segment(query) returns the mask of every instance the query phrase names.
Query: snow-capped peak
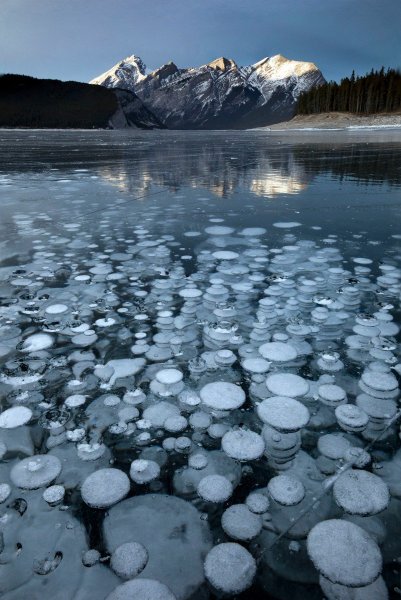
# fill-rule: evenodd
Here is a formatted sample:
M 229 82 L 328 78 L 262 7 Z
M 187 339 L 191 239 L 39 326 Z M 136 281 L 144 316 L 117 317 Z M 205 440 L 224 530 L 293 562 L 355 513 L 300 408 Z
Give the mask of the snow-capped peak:
M 126 89 L 132 89 L 133 84 L 137 83 L 146 77 L 146 66 L 140 57 L 135 55 L 131 55 L 116 64 L 104 73 L 90 81 L 91 84 L 103 85 L 107 87 L 116 87 Z
M 237 67 L 236 63 L 231 59 L 228 59 L 224 57 L 220 57 L 204 65 L 215 70 L 225 71 L 230 69 L 233 68 Z
M 313 71 L 317 71 L 318 69 L 314 63 L 288 59 L 282 55 L 278 54 L 271 57 L 267 57 L 250 66 L 252 71 L 265 79 L 274 80 L 280 80 L 295 76 L 299 77 Z

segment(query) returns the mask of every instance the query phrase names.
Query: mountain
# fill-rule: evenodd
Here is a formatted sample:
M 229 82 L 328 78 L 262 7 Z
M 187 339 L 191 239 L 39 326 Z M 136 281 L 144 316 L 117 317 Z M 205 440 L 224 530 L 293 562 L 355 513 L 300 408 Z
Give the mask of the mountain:
M 146 66 L 138 56 L 132 55 L 121 61 L 109 70 L 97 78 L 94 79 L 89 83 L 94 84 L 100 84 L 106 87 L 116 88 L 120 88 L 133 91 L 133 85 L 145 78 Z
M 147 74 L 145 63 L 138 57 L 133 55 L 120 62 L 108 71 L 92 80 L 91 83 L 114 88 L 120 88 L 134 92 L 160 121 L 171 129 L 208 129 L 243 128 L 264 126 L 292 118 L 300 94 L 324 83 L 325 79 L 314 63 L 289 60 L 281 55 L 265 58 L 250 66 L 240 67 L 233 60 L 222 57 L 196 68 L 179 68 L 175 63 L 170 62 Z
M 63 128 L 114 128 L 135 127 L 147 129 L 164 127 L 159 120 L 147 109 L 135 93 L 122 90 L 113 90 L 102 87 L 71 81 L 65 82 L 57 80 L 41 79 L 20 75 L 0 75 L 0 127 Z

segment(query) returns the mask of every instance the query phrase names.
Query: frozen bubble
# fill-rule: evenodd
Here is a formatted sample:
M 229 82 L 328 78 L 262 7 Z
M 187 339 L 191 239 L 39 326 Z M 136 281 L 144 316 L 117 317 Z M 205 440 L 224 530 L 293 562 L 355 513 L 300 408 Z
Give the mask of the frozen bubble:
M 25 339 L 22 345 L 21 350 L 23 352 L 36 352 L 50 348 L 53 345 L 54 341 L 52 336 L 48 334 L 44 333 L 37 333 L 39 334 L 34 334 Z
M 292 432 L 300 430 L 307 425 L 310 417 L 308 409 L 300 402 L 294 399 L 280 396 L 275 396 L 264 400 L 257 406 L 257 413 L 260 419 L 265 423 L 275 429 L 282 432 Z
M 233 492 L 233 485 L 226 477 L 219 475 L 208 475 L 199 482 L 197 490 L 199 496 L 206 501 L 214 503 L 219 503 L 226 502 L 231 496 Z
M 179 416 L 180 414 L 179 408 L 177 406 L 166 401 L 161 401 L 146 408 L 143 412 L 142 417 L 150 422 L 151 426 L 156 427 L 162 427 L 167 419 L 168 418 L 174 416 Z
M 160 467 L 158 463 L 152 460 L 138 459 L 131 462 L 130 472 L 130 476 L 133 481 L 141 485 L 146 484 L 158 478 L 160 474 Z
M 278 396 L 284 396 L 294 398 L 303 396 L 307 394 L 309 390 L 309 383 L 301 377 L 297 375 L 289 373 L 275 373 L 268 376 L 266 380 L 266 386 L 271 393 Z
M 193 454 L 189 456 L 188 461 L 188 466 L 196 470 L 200 470 L 204 468 L 208 465 L 208 459 L 206 455 L 205 454 L 197 453 L 198 454 Z
M 376 514 L 383 511 L 388 506 L 390 499 L 389 491 L 385 482 L 379 477 L 367 471 L 359 470 L 349 470 L 340 475 L 334 484 L 333 493 L 336 502 L 346 513 L 367 516 Z
M 96 550 L 92 549 L 85 552 L 82 557 L 82 562 L 85 567 L 91 567 L 98 563 L 99 563 L 101 557 L 100 553 Z
M 143 358 L 137 358 L 133 359 L 120 359 L 110 360 L 105 366 L 113 369 L 113 373 L 109 381 L 109 385 L 114 385 L 117 379 L 122 378 L 129 377 L 137 374 L 144 367 L 146 363 Z
M 11 493 L 11 486 L 7 483 L 0 483 L 0 504 L 6 501 L 10 495 Z
M 112 554 L 110 562 L 110 566 L 117 575 L 123 579 L 132 579 L 138 575 L 145 567 L 148 561 L 148 553 L 145 547 L 141 544 L 137 542 L 127 542 L 117 547 Z
M 262 358 L 256 358 L 247 358 L 243 360 L 241 364 L 245 371 L 248 371 L 249 373 L 260 374 L 266 373 L 269 369 L 271 363 L 266 360 Z
M 46 486 L 57 478 L 61 471 L 62 466 L 60 461 L 56 456 L 48 455 L 36 455 L 32 457 L 25 458 L 13 466 L 10 473 L 10 477 L 12 481 L 18 488 L 31 490 Z
M 66 398 L 65 402 L 64 402 L 67 407 L 70 408 L 76 408 L 85 404 L 86 400 L 86 396 L 76 394 L 78 395 L 72 395 Z
M 280 475 L 272 478 L 269 482 L 267 488 L 270 495 L 278 504 L 285 506 L 293 506 L 299 504 L 305 496 L 305 489 L 300 479 L 297 478 L 291 475 Z
M 297 352 L 295 348 L 291 345 L 287 343 L 283 342 L 279 342 L 269 342 L 264 344 L 259 347 L 259 352 L 266 360 L 279 363 L 282 362 L 287 362 L 295 360 L 297 356 Z
M 81 489 L 82 500 L 89 506 L 96 508 L 106 508 L 115 504 L 124 498 L 128 493 L 130 489 L 130 484 L 129 479 L 123 471 L 112 468 L 104 468 L 96 471 L 87 477 L 83 483 Z
M 46 307 L 45 311 L 47 314 L 56 315 L 61 314 L 67 311 L 68 310 L 68 306 L 64 304 L 55 304 Z
M 200 391 L 200 397 L 204 405 L 212 409 L 225 411 L 237 409 L 242 406 L 245 401 L 245 394 L 241 387 L 238 386 L 229 382 L 220 381 L 206 384 Z
M 210 584 L 217 590 L 227 594 L 238 594 L 250 587 L 256 574 L 256 561 L 248 551 L 242 546 L 236 543 L 223 543 L 214 546 L 206 556 L 204 567 L 205 571 L 205 575 Z
M 26 424 L 29 422 L 33 415 L 32 410 L 26 407 L 22 406 L 15 406 L 3 411 L 0 415 L 0 428 L 5 429 L 12 429 L 17 428 Z
M 183 379 L 183 375 L 180 370 L 174 369 L 164 369 L 156 373 L 156 378 L 158 382 L 164 385 L 173 385 L 179 383 Z
M 139 579 L 134 579 L 118 586 L 107 596 L 106 600 L 177 600 L 176 596 L 172 593 L 168 587 L 156 580 L 141 578 Z
M 180 296 L 185 299 L 191 300 L 192 299 L 198 298 L 202 295 L 202 291 L 197 288 L 193 287 L 195 288 L 184 288 L 179 291 L 179 296 Z
M 260 458 L 264 452 L 265 446 L 263 438 L 260 435 L 253 431 L 245 429 L 238 429 L 227 432 L 222 439 L 222 448 L 228 456 L 237 460 L 242 461 L 254 460 Z
M 261 517 L 250 510 L 246 504 L 236 504 L 231 506 L 223 513 L 221 523 L 223 529 L 227 535 L 236 540 L 244 541 L 248 541 L 258 536 L 262 529 L 263 522 Z
M 82 443 L 77 445 L 77 452 L 78 456 L 81 460 L 88 461 L 92 461 L 96 460 L 101 457 L 105 453 L 106 449 L 106 445 L 99 443 L 96 442 L 92 443 Z M 78 432 L 75 437 L 79 437 L 78 441 L 82 439 Z
M 217 251 L 212 254 L 212 256 L 218 260 L 225 260 L 230 261 L 239 258 L 239 254 L 235 252 L 231 251 Z
M 217 226 L 212 226 L 205 228 L 205 233 L 209 235 L 216 236 L 223 236 L 232 234 L 235 231 L 234 228 L 229 227 L 225 226 L 221 226 L 215 225 Z
M 301 223 L 297 222 L 293 221 L 295 222 L 277 222 L 273 224 L 274 227 L 282 229 L 289 229 L 301 226 Z
M 249 228 L 245 228 L 240 231 L 239 234 L 240 235 L 248 237 L 258 237 L 266 233 L 267 230 L 265 228 L 257 227 L 251 227 Z
M 352 443 L 341 433 L 333 433 L 331 434 L 321 435 L 318 440 L 318 451 L 326 457 L 334 460 L 338 460 L 344 457 L 346 451 L 350 449 Z
M 53 485 L 44 490 L 43 494 L 43 498 L 48 504 L 53 505 L 57 504 L 63 500 L 65 494 L 65 490 L 64 486 L 60 485 Z
M 247 496 L 246 500 L 246 504 L 251 511 L 256 514 L 263 514 L 268 510 L 269 506 L 269 500 L 267 496 L 259 492 L 252 492 Z
M 335 410 L 335 415 L 337 419 L 338 423 L 343 430 L 353 432 L 363 431 L 366 427 L 369 421 L 369 417 L 362 409 L 355 405 L 347 404 L 342 404 L 344 405 L 337 406 Z
M 323 384 L 318 387 L 318 393 L 319 397 L 323 404 L 333 407 L 335 407 L 345 402 L 347 398 L 344 390 L 340 386 L 333 384 Z
M 116 323 L 116 320 L 112 318 L 103 318 L 95 321 L 95 325 L 101 328 L 106 328 L 110 327 Z
M 188 422 L 186 418 L 182 416 L 178 415 L 176 416 L 172 416 L 167 418 L 163 426 L 165 430 L 171 433 L 177 433 L 183 431 L 187 428 Z
M 375 391 L 382 392 L 390 392 L 398 388 L 397 378 L 391 373 L 382 373 L 375 371 L 370 370 L 366 370 L 361 377 L 361 382 L 366 386 L 371 389 Z
M 330 519 L 319 523 L 312 528 L 307 539 L 307 551 L 316 568 L 321 574 L 332 582 L 351 587 L 360 587 L 369 585 L 379 576 L 382 566 L 382 559 L 380 551 L 377 545 L 366 531 L 353 523 L 339 519 Z
M 211 415 L 203 411 L 196 411 L 190 415 L 189 420 L 190 425 L 194 430 L 201 431 L 207 430 L 210 425 L 211 425 L 212 421 Z

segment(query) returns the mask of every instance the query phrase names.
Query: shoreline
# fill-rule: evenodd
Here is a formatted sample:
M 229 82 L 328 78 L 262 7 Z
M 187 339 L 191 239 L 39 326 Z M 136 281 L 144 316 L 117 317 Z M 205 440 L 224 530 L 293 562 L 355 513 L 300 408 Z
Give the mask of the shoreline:
M 401 128 L 401 113 L 390 114 L 360 115 L 349 113 L 337 112 L 339 113 L 330 112 L 332 113 L 320 113 L 308 115 L 298 115 L 289 121 L 282 122 L 257 129 L 265 131 L 307 131 L 330 130 L 349 130 L 396 129 Z

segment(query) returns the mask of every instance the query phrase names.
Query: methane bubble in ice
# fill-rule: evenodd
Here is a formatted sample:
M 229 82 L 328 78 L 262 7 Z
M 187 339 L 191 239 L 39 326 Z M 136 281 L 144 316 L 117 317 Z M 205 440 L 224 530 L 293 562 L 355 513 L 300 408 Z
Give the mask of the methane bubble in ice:
M 388 488 L 381 478 L 367 471 L 361 470 L 350 470 L 340 475 L 334 484 L 333 492 L 334 498 L 338 505 L 346 512 L 350 514 L 356 514 L 364 516 L 373 515 L 381 512 L 388 506 L 390 499 Z
M 262 528 L 263 522 L 261 517 L 250 510 L 246 504 L 235 504 L 226 509 L 222 516 L 221 526 L 228 536 L 236 540 L 240 540 L 245 541 L 250 540 L 258 536 Z
M 252 555 L 242 546 L 237 543 L 222 543 L 215 546 L 207 555 L 205 561 L 205 574 L 207 579 L 213 588 L 220 592 L 227 594 L 239 594 L 251 586 L 256 573 L 256 562 Z
M 132 579 L 138 575 L 145 567 L 149 557 L 146 548 L 139 543 L 134 541 L 125 543 L 115 549 L 111 557 L 110 564 L 114 572 L 123 579 Z
M 46 486 L 57 478 L 61 472 L 62 466 L 60 460 L 55 456 L 48 454 L 43 455 L 36 455 L 32 457 L 28 457 L 16 463 L 12 468 L 10 473 L 10 477 L 12 481 L 17 487 L 28 490 L 34 490 Z
M 382 566 L 382 559 L 380 551 L 377 545 L 366 531 L 353 523 L 338 519 L 323 521 L 314 526 L 308 535 L 307 546 L 308 553 L 317 570 L 333 583 L 337 583 L 345 586 L 356 587 L 366 586 L 374 582 L 380 574 Z
M 278 431 L 287 432 L 298 431 L 307 425 L 310 417 L 308 409 L 300 402 L 292 398 L 277 396 L 273 396 L 262 401 L 257 407 L 257 412 L 260 419 L 265 423 Z
M 0 414 L 0 428 L 5 429 L 12 429 L 17 428 L 28 423 L 32 417 L 33 414 L 31 409 L 23 406 L 16 406 L 6 410 Z
M 154 579 L 144 579 L 135 579 L 127 582 L 116 587 L 112 593 L 107 596 L 106 600 L 177 600 L 176 596 L 171 592 L 167 586 Z
M 229 382 L 221 381 L 217 381 L 206 384 L 200 391 L 200 395 L 202 402 L 206 407 L 217 410 L 229 411 L 239 408 L 244 404 L 246 396 L 242 388 Z
M 123 471 L 113 468 L 104 468 L 96 471 L 87 477 L 83 483 L 81 489 L 82 500 L 89 506 L 96 508 L 105 508 L 109 507 L 123 499 L 128 494 L 130 487 L 129 479 Z
M 230 481 L 226 477 L 219 475 L 207 475 L 200 480 L 197 490 L 199 496 L 206 501 L 214 503 L 219 503 L 226 502 L 231 496 L 233 491 L 233 487 Z
M 237 429 L 226 433 L 222 439 L 222 448 L 226 454 L 232 458 L 242 461 L 254 460 L 260 458 L 264 451 L 265 445 L 262 437 L 254 431 L 243 429 Z

